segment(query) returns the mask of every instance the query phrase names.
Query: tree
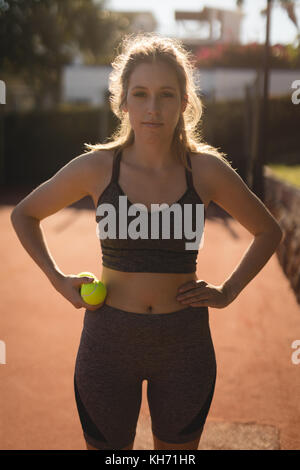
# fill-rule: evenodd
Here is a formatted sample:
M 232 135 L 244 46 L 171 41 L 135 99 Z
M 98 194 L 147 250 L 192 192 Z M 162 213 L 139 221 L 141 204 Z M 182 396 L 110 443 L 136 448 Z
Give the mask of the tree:
M 299 38 L 300 32 L 300 28 L 298 20 L 295 12 L 295 8 L 296 0 L 278 0 L 278 2 L 283 9 L 287 12 L 288 16 L 294 24 L 297 29 L 298 38 Z M 236 0 L 236 4 L 238 8 L 242 8 L 244 5 L 244 0 Z M 264 14 L 266 13 L 266 9 L 265 9 L 260 13 Z M 274 0 L 271 0 L 273 4 L 274 2 L 275 4 Z
M 285 9 L 289 17 L 296 27 L 299 35 L 299 26 L 297 18 L 295 12 L 295 3 L 294 1 L 286 0 L 281 0 L 280 3 L 282 7 L 283 8 Z
M 98 0 L 97 5 L 91 0 L 0 0 L 0 67 L 5 74 L 18 76 L 33 90 L 36 100 L 36 107 L 42 107 L 46 97 L 50 95 L 53 102 L 60 102 L 61 78 L 63 66 L 72 63 L 75 56 L 80 53 L 88 64 L 102 63 L 110 59 L 111 52 L 120 34 L 127 31 L 128 25 L 122 21 L 120 16 L 105 10 L 105 0 Z
M 207 45 L 194 47 L 193 51 L 196 62 L 201 68 L 218 66 L 221 67 L 255 68 L 259 67 L 263 59 L 264 45 L 256 42 L 244 44 L 227 44 Z M 276 68 L 291 69 L 300 67 L 300 49 L 290 44 L 288 45 L 275 44 L 270 47 L 270 68 Z

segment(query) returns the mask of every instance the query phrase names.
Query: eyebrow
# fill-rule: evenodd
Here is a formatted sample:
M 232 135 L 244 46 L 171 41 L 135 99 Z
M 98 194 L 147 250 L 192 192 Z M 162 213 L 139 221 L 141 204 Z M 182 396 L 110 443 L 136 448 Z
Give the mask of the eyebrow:
M 169 86 L 162 86 L 161 89 L 171 89 L 175 91 L 177 90 L 173 87 Z M 133 87 L 132 90 L 136 89 L 137 88 L 147 89 L 147 87 L 136 85 L 138 86 Z

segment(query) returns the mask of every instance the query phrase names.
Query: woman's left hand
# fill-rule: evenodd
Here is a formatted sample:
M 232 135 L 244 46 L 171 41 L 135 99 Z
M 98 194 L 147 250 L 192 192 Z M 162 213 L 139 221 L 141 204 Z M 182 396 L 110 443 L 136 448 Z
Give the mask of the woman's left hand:
M 223 308 L 227 306 L 231 303 L 232 299 L 229 298 L 229 293 L 224 289 L 223 285 L 219 286 L 215 286 L 210 284 L 203 280 L 193 280 L 179 287 L 176 299 L 178 301 L 184 305 L 195 307 L 200 306 L 198 307 L 204 306 L 216 308 Z

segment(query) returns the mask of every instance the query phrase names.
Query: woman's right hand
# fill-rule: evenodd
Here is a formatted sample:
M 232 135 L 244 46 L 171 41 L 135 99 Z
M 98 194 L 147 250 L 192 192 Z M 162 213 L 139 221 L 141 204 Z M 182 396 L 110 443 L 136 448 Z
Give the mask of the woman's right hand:
M 100 303 L 96 305 L 91 305 L 85 302 L 82 298 L 80 294 L 80 288 L 81 284 L 86 283 L 93 282 L 93 278 L 87 277 L 81 277 L 74 275 L 61 275 L 52 282 L 55 289 L 60 293 L 77 309 L 84 308 L 89 310 L 94 311 L 98 309 L 103 306 L 105 302 Z

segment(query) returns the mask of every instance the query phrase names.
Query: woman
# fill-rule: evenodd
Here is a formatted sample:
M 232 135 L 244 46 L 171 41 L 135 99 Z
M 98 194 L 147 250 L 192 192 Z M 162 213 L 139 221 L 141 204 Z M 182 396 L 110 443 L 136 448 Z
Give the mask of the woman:
M 111 142 L 86 146 L 90 150 L 75 158 L 18 204 L 13 212 L 12 221 L 22 244 L 59 292 L 77 308 L 85 307 L 84 325 L 76 361 L 74 380 L 75 397 L 86 443 L 87 449 L 132 449 L 141 402 L 143 380 L 147 380 L 147 392 L 155 449 L 197 449 L 214 393 L 216 374 L 215 353 L 210 333 L 208 307 L 223 308 L 229 305 L 264 266 L 276 249 L 282 237 L 280 226 L 260 200 L 252 193 L 218 150 L 202 142 L 196 128 L 202 113 L 201 102 L 196 93 L 190 55 L 178 41 L 153 34 L 139 34 L 125 37 L 122 50 L 112 65 L 113 69 L 110 78 L 111 106 L 121 123 Z M 132 224 L 137 208 L 141 210 L 140 228 L 148 222 L 152 227 L 152 214 L 165 215 L 165 211 L 155 211 L 152 205 L 166 203 L 169 207 L 175 202 L 182 212 L 176 224 L 184 220 L 195 227 L 199 207 L 206 209 L 212 200 L 237 219 L 255 238 L 238 266 L 223 284 L 215 286 L 197 278 L 196 261 L 199 247 L 186 249 L 186 237 L 174 238 L 175 220 L 169 223 L 171 236 L 163 238 L 159 231 L 159 237 L 119 236 L 119 230 Z M 106 284 L 108 293 L 104 302 L 94 307 L 85 303 L 79 295 L 79 287 L 84 278 L 63 274 L 47 251 L 38 222 L 87 195 L 92 196 L 96 210 L 97 232 L 101 242 L 103 259 L 102 281 Z M 125 209 L 127 219 L 118 218 L 117 236 L 103 237 L 104 204 L 108 204 L 123 218 Z M 189 204 L 194 211 L 185 220 L 182 215 Z M 122 197 L 128 206 L 121 206 Z M 105 222 L 112 223 L 112 217 Z

